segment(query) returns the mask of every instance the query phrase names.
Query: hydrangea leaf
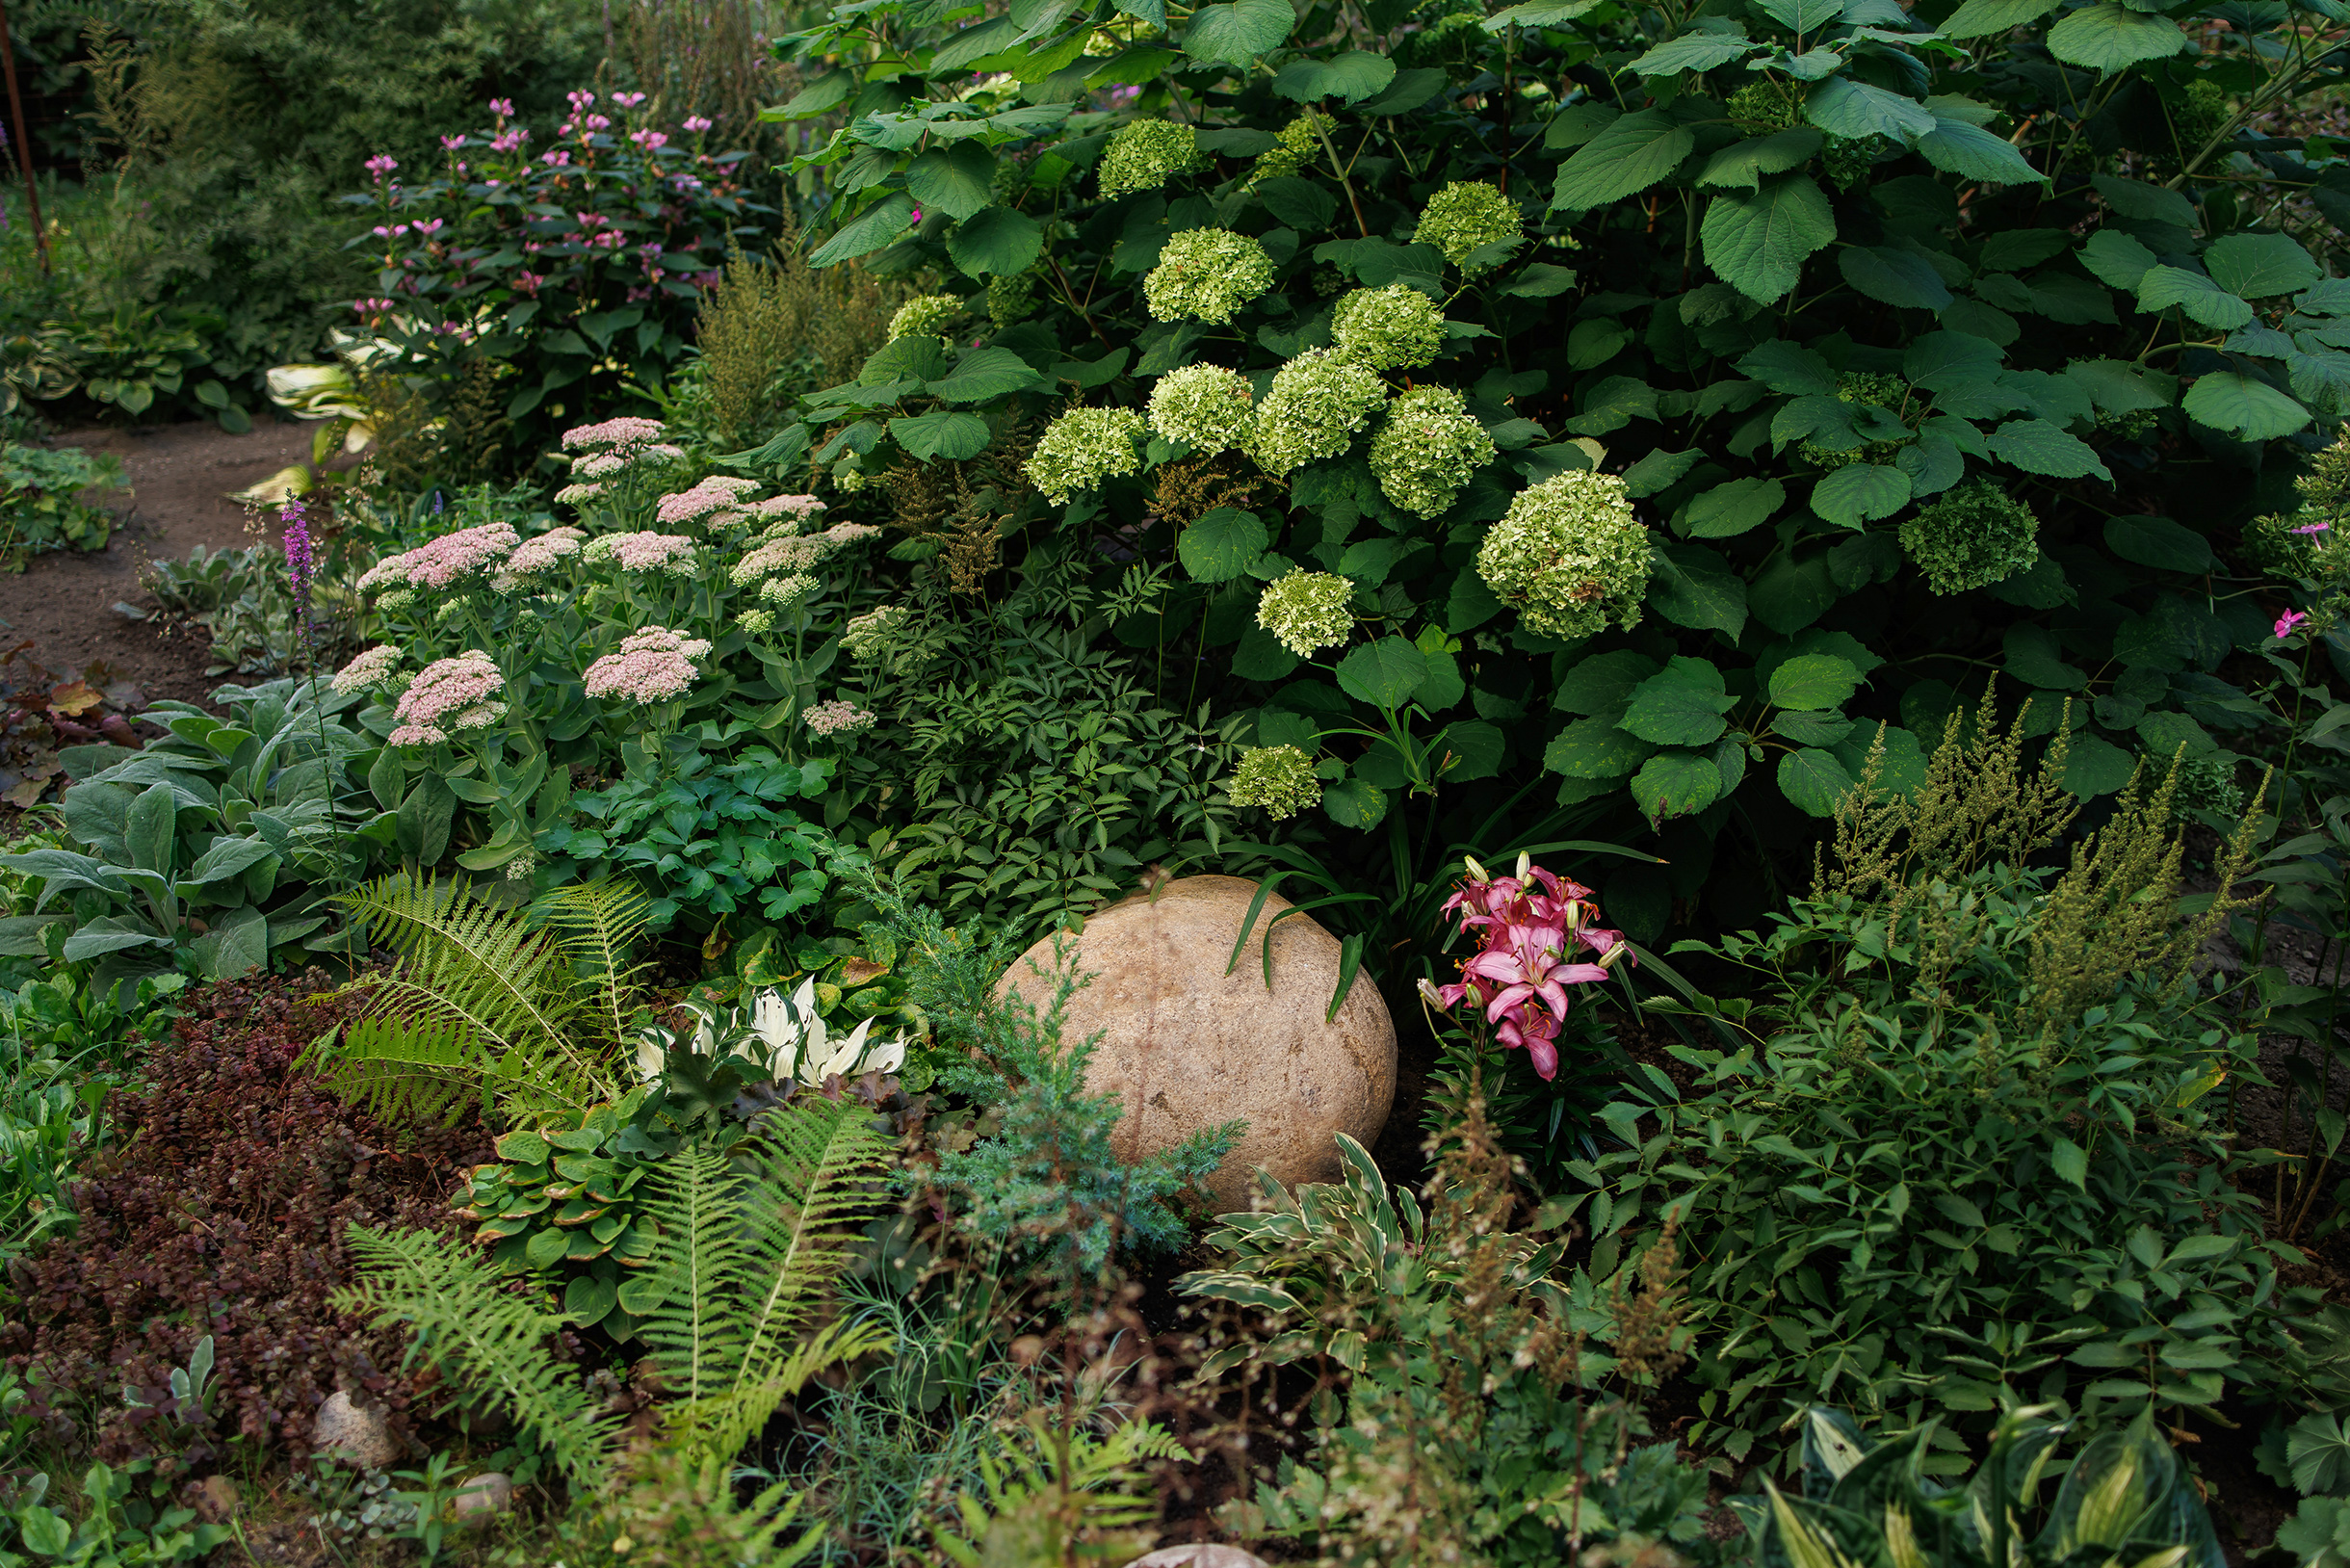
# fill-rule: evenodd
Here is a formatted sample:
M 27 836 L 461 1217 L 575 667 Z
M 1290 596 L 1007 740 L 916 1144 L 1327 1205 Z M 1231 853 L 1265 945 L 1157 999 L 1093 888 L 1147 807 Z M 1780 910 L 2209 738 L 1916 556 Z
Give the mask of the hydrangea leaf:
M 1691 537 L 1711 538 L 1737 536 L 1765 522 L 1777 513 L 1787 498 L 1785 484 L 1777 479 L 1750 477 L 1728 482 L 1704 492 L 1690 500 L 1683 514 L 1686 534 Z
M 1865 296 L 1897 307 L 1940 310 L 1952 302 L 1953 297 L 1928 260 L 1913 252 L 1887 248 L 1847 247 L 1839 253 L 1839 268 L 1846 282 Z
M 1386 816 L 1389 801 L 1386 792 L 1361 778 L 1348 778 L 1327 786 L 1323 794 L 1322 806 L 1328 815 L 1343 826 L 1364 829 L 1373 826 Z
M 2069 792 L 2086 800 L 2117 792 L 2128 784 L 2137 766 L 2132 754 L 2095 735 L 2074 735 L 2069 741 L 2062 783 Z
M 967 139 L 929 148 L 916 156 L 906 170 L 908 191 L 925 210 L 935 208 L 961 222 L 989 205 L 996 166 L 995 154 L 978 141 Z
M 1965 0 L 1964 4 L 1940 25 L 1939 31 L 1947 38 L 1962 39 L 2001 35 L 2016 27 L 2025 25 L 2055 9 L 2062 0 Z
M 1041 380 L 1033 369 L 1008 349 L 988 347 L 968 352 L 950 373 L 928 383 L 930 394 L 950 403 L 976 403 L 1039 385 Z
M 1428 673 L 1426 655 L 1400 637 L 1389 636 L 1375 642 L 1357 646 L 1341 661 L 1335 673 L 1340 687 L 1349 695 L 1373 707 L 1392 709 L 1402 707 Z
M 2107 547 L 2123 560 L 2160 569 L 2198 574 L 2211 570 L 2215 562 L 2209 544 L 2203 536 L 2168 518 L 2153 516 L 2128 516 L 2107 519 L 2102 532 Z
M 1759 379 L 1772 391 L 1789 395 L 1835 397 L 1838 387 L 1836 373 L 1824 357 L 1814 351 L 1783 339 L 1773 339 L 1757 346 L 1736 363 L 1740 374 Z
M 1692 630 L 1720 630 L 1736 639 L 1743 630 L 1748 613 L 1746 586 L 1713 551 L 1680 545 L 1659 550 L 1648 592 L 1647 604 L 1665 619 Z
M 1936 169 L 1985 184 L 2029 184 L 2045 178 L 2011 143 L 1973 123 L 1945 114 L 1936 114 L 1932 130 L 1917 138 L 1915 149 Z
M 2041 625 L 2020 624 L 2010 627 L 2003 639 L 2003 668 L 2024 684 L 2043 691 L 2074 692 L 2085 689 L 2088 677 L 2081 669 L 2064 661 L 2056 635 Z
M 1811 499 L 1812 510 L 1822 518 L 1839 526 L 1857 529 L 1868 520 L 1889 516 L 1912 500 L 1913 487 L 1909 476 L 1897 467 L 1864 462 L 1848 464 L 1828 474 L 1815 484 Z
M 1191 579 L 1204 583 L 1221 583 L 1244 575 L 1269 543 L 1269 535 L 1265 525 L 1254 513 L 1230 508 L 1219 508 L 1210 510 L 1185 529 L 1178 541 L 1178 557 Z
M 2324 275 L 2302 244 L 2283 234 L 2238 233 L 2216 240 L 2201 258 L 2214 283 L 2247 300 L 2296 293 L 2318 281 Z
M 1193 13 L 1182 43 L 1186 52 L 1199 61 L 1244 68 L 1285 41 L 1295 23 L 1296 17 L 1288 0 L 1235 0 L 1231 3 L 1206 6 Z
M 1639 683 L 1632 694 L 1620 726 L 1636 737 L 1662 745 L 1700 746 L 1718 738 L 1727 727 L 1723 717 L 1736 700 L 1727 694 L 1721 671 L 1709 661 L 1676 656 L 1659 671 Z
M 1801 167 L 1819 150 L 1824 139 L 1822 132 L 1811 127 L 1795 127 L 1762 138 L 1738 143 L 1712 155 L 1696 175 L 1698 185 L 1757 188 L 1762 175 L 1785 172 Z
M 1620 718 L 1634 690 L 1661 667 L 1653 658 L 1627 648 L 1584 657 L 1577 663 L 1558 684 L 1554 695 L 1554 707 L 1582 715 L 1608 714 Z
M 2112 287 L 2135 292 L 2149 270 L 2159 263 L 2156 254 L 2138 240 L 2116 229 L 2098 229 L 2082 246 L 2079 251 L 2080 262 L 2095 275 Z
M 1717 274 L 1757 303 L 1773 304 L 1795 288 L 1804 259 L 1834 240 L 1837 231 L 1833 210 L 1824 193 L 1810 177 L 1798 174 L 1771 181 L 1754 193 L 1713 197 L 1701 227 L 1705 259 Z
M 2176 305 L 2191 319 L 2205 326 L 2224 329 L 2244 326 L 2255 318 L 2253 306 L 2202 274 L 2165 265 L 2148 268 L 2137 286 L 2138 307 L 2141 311 L 2156 311 Z
M 1442 747 L 1450 759 L 1442 773 L 1448 781 L 1466 782 L 1497 776 L 1507 752 L 1506 736 L 1499 726 L 1485 720 L 1472 719 L 1450 723 L 1442 734 Z
M 2049 51 L 2062 62 L 2110 72 L 2150 61 L 2170 58 L 2192 45 L 2177 23 L 2161 15 L 2148 15 L 2108 0 L 2102 0 L 2067 14 L 2050 28 L 2045 39 Z
M 1710 757 L 1700 752 L 1677 749 L 1660 752 L 1647 761 L 1633 777 L 1631 788 L 1635 802 L 1654 824 L 1669 818 L 1693 814 L 1712 804 L 1723 793 L 1721 773 Z
M 987 207 L 963 222 L 948 242 L 949 254 L 958 269 L 972 276 L 1016 276 L 1033 264 L 1041 250 L 1042 228 L 1035 219 L 1005 207 Z
M 1658 748 L 1620 728 L 1613 719 L 1605 715 L 1576 719 L 1549 743 L 1544 759 L 1545 770 L 1578 779 L 1615 779 L 1631 774 Z
M 1815 86 L 1805 101 L 1805 116 L 1810 123 L 1828 133 L 1857 140 L 1879 134 L 1905 145 L 1937 130 L 1940 122 L 1929 109 L 1913 99 L 1839 75 Z
M 2284 356 L 2293 395 L 2320 412 L 2335 416 L 2350 411 L 2350 354 L 2329 350 L 2312 353 L 2291 353 Z
M 1800 655 L 1783 662 L 1769 678 L 1768 691 L 1771 702 L 1782 708 L 1806 711 L 1822 711 L 1839 707 L 1857 691 L 1861 674 L 1851 662 L 1834 655 L 1815 653 Z
M 2125 413 L 2170 406 L 2173 399 L 2141 373 L 2137 367 L 2109 359 L 2075 361 L 2062 374 L 2086 389 L 2096 406 L 2108 412 Z
M 2182 402 L 2183 410 L 2198 422 L 2248 441 L 2269 439 L 2292 433 L 2311 424 L 2311 413 L 2291 398 L 2258 379 L 2236 372 L 2217 371 L 2199 376 Z
M 1912 730 L 1895 724 L 1863 721 L 1829 750 L 1856 781 L 1867 771 L 1870 751 L 1880 746 L 1876 789 L 1883 796 L 1913 796 L 1927 776 L 1928 760 L 1923 747 Z
M 1755 616 L 1773 631 L 1789 636 L 1813 624 L 1834 605 L 1840 594 L 1824 553 L 1800 562 L 1783 554 L 1750 586 L 1749 602 Z
M 2092 176 L 2092 186 L 2121 217 L 2131 221 L 2159 222 L 2191 231 L 2199 221 L 2194 204 L 2183 193 L 2136 179 L 2102 174 Z
M 1750 54 L 1759 46 L 1738 32 L 1693 31 L 1651 49 L 1632 63 L 1630 69 L 1644 76 L 1672 75 L 1686 71 L 1706 71 Z
M 2076 478 L 2093 475 L 2111 484 L 2112 476 L 2091 448 L 2050 422 L 2039 419 L 2009 420 L 1985 439 L 1992 456 L 2026 472 L 2060 478 Z
M 1807 746 L 1781 757 L 1775 777 L 1783 794 L 1795 807 L 1815 818 L 1831 818 L 1856 782 L 1841 761 L 1828 750 Z
M 1557 175 L 1552 208 L 1585 211 L 1630 196 L 1669 176 L 1695 147 L 1695 134 L 1663 109 L 1646 109 L 1616 118 L 1574 154 Z
M 897 239 L 909 225 L 914 207 L 913 197 L 902 190 L 887 193 L 848 222 L 809 255 L 809 266 L 822 268 L 868 254 Z
M 1276 94 L 1300 102 L 1334 97 L 1349 104 L 1366 99 L 1387 88 L 1397 75 L 1397 67 L 1386 56 L 1356 49 L 1328 60 L 1298 58 L 1283 65 L 1272 83 Z

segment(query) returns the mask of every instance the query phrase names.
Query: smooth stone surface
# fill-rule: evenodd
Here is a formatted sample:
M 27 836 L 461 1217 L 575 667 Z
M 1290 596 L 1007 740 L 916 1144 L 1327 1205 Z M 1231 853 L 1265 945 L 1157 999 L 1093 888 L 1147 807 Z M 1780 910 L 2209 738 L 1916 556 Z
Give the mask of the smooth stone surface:
M 1250 1125 L 1210 1182 L 1218 1212 L 1245 1210 L 1255 1189 L 1251 1172 L 1261 1164 L 1285 1184 L 1336 1181 L 1342 1169 L 1332 1135 L 1343 1132 L 1369 1145 L 1377 1137 L 1392 1106 L 1397 1073 L 1397 1037 L 1377 987 L 1360 974 L 1334 1020 L 1323 1021 L 1340 971 L 1341 943 L 1308 915 L 1293 915 L 1272 928 L 1272 990 L 1266 987 L 1263 950 L 1267 920 L 1292 905 L 1277 895 L 1266 898 L 1237 968 L 1224 974 L 1258 885 L 1244 878 L 1207 875 L 1171 880 L 1154 896 L 1136 895 L 1091 915 L 1074 943 L 1077 972 L 1094 978 L 1069 999 L 1062 1038 L 1072 1043 L 1102 1033 L 1085 1081 L 1089 1093 L 1118 1093 L 1126 1109 L 1111 1137 L 1114 1152 L 1130 1161 L 1170 1148 L 1194 1132 L 1241 1118 Z M 999 986 L 1043 1007 L 1053 992 L 1054 950 L 1050 937 L 1017 959 Z
M 452 1506 L 456 1518 L 461 1524 L 482 1522 L 511 1510 L 513 1506 L 513 1488 L 510 1479 L 504 1473 L 490 1472 L 474 1477 L 463 1483 L 455 1496 Z
M 241 1504 L 241 1492 L 235 1480 L 227 1476 L 216 1474 L 205 1478 L 196 1487 L 193 1503 L 200 1519 L 211 1524 L 224 1523 L 234 1516 Z
M 1201 1544 L 1160 1549 L 1131 1562 L 1125 1568 L 1267 1568 L 1261 1558 L 1240 1549 L 1221 1544 Z
M 348 1394 L 339 1391 L 323 1402 L 314 1416 L 312 1446 L 314 1451 L 334 1454 L 369 1470 L 385 1468 L 399 1456 L 400 1450 L 392 1438 L 382 1411 L 356 1406 Z

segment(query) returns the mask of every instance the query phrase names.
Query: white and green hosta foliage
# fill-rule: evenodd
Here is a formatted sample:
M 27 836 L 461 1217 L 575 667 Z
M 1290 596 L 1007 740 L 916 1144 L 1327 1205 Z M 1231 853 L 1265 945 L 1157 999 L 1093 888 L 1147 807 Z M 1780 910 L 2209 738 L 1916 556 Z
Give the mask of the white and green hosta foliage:
M 2225 758 L 2261 715 L 2219 666 L 2271 638 L 2255 594 L 2274 549 L 2239 550 L 2242 525 L 2294 508 L 2293 475 L 2350 407 L 2350 289 L 2337 224 L 2350 216 L 2350 161 L 2250 132 L 2256 118 L 2325 85 L 2350 20 L 2335 0 L 2233 14 L 2224 33 L 2194 26 L 2192 7 L 2102 0 L 1975 0 L 1914 10 L 1883 0 L 1771 0 L 1677 24 L 1583 0 L 1537 0 L 1433 24 L 1404 0 L 1214 3 L 1177 17 L 1150 0 L 1056 0 L 954 22 L 900 3 L 842 10 L 790 43 L 811 79 L 784 115 L 834 127 L 794 167 L 838 198 L 817 259 L 932 272 L 969 301 L 1019 278 L 1032 311 L 966 347 L 890 345 L 854 383 L 809 395 L 798 409 L 815 464 L 958 463 L 1042 421 L 1036 497 L 999 530 L 1006 538 L 1114 536 L 1181 569 L 1118 633 L 1202 674 L 1198 692 L 1317 759 L 1328 816 L 1361 829 L 1429 787 L 1483 811 L 1524 802 L 1671 839 L 1673 870 L 1637 866 L 1609 894 L 1636 929 L 1706 883 L 1723 825 L 1742 820 L 1736 854 L 1827 817 L 1880 742 L 1889 781 L 1913 783 L 1944 717 L 1999 672 L 2009 693 L 2043 692 L 2034 722 L 2076 726 L 2066 784 L 2083 799 L 2118 791 L 2139 756 Z M 1501 587 L 1481 566 L 1497 528 L 1537 486 L 1592 470 L 1619 479 L 1634 531 L 1593 572 L 1510 545 Z M 1301 568 L 1345 579 L 1356 627 L 1344 646 L 1302 651 L 1253 621 L 1260 587 Z M 1455 399 L 1478 440 L 1399 426 Z M 1247 487 L 1186 510 L 1204 459 Z M 1223 423 L 1167 418 L 1218 377 Z M 1100 440 L 1108 410 L 1149 408 L 1154 427 Z M 1185 150 L 1130 174 L 1145 135 Z M 1104 119 L 1098 93 L 1139 90 Z M 1125 127 L 1180 120 L 1181 138 Z

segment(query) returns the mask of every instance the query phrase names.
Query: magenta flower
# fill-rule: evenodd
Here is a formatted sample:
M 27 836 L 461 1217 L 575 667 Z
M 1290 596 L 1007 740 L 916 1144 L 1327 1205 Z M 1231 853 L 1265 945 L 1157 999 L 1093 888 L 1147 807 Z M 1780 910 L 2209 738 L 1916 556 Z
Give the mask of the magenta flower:
M 2311 536 L 2330 531 L 2331 526 L 2329 522 L 2322 520 L 2311 524 L 2294 528 L 2290 532 L 2295 535 Z
M 2309 618 L 2306 613 L 2288 611 L 2279 616 L 2274 627 L 2274 635 L 2281 640 L 2289 636 L 2297 626 Z
M 438 139 L 445 151 L 454 152 L 460 149 L 466 144 L 466 138 L 462 135 L 442 135 Z
M 501 118 L 511 117 L 514 113 L 514 107 L 511 99 L 494 98 L 488 104 L 493 115 Z
M 656 151 L 666 145 L 669 140 L 666 133 L 649 130 L 640 130 L 630 134 L 630 140 L 647 151 Z
M 683 122 L 684 127 L 688 132 L 697 134 L 706 132 L 713 128 L 714 119 L 696 115 L 687 117 Z
M 574 114 L 593 105 L 597 97 L 592 91 L 573 91 L 567 94 L 567 99 Z
M 385 176 L 400 167 L 398 161 L 388 155 L 379 154 L 365 161 L 363 167 L 379 181 Z
M 634 92 L 614 92 L 613 99 L 614 104 L 624 109 L 633 109 L 646 101 L 646 94 L 640 91 Z
M 1480 1006 L 1503 1046 L 1526 1049 L 1539 1076 L 1550 1081 L 1558 1068 L 1555 1041 L 1571 1004 L 1567 987 L 1605 980 L 1611 966 L 1632 952 L 1619 931 L 1595 926 L 1598 909 L 1589 889 L 1535 866 L 1522 855 L 1516 876 L 1493 878 L 1474 860 L 1466 861 L 1469 878 L 1443 908 L 1458 912 L 1463 933 L 1479 933 L 1480 951 L 1461 965 L 1462 981 L 1448 986 L 1423 985 L 1423 992 L 1434 1005 L 1449 1009 L 1468 1000 Z

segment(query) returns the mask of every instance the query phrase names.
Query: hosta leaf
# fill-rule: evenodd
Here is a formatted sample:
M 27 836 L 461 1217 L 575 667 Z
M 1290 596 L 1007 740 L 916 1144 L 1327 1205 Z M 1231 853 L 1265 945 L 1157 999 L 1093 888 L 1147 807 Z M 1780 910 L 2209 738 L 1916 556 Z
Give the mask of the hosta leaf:
M 1628 197 L 1669 176 L 1695 147 L 1695 134 L 1663 109 L 1645 109 L 1615 119 L 1575 153 L 1559 171 L 1552 199 L 1554 209 L 1587 210 Z
M 2310 425 L 2311 416 L 2298 402 L 2263 382 L 2237 372 L 2214 371 L 2199 377 L 2183 398 L 2182 409 L 2198 422 L 2246 440 L 2264 440 L 2292 433 Z
M 2060 61 L 2110 72 L 2149 61 L 2170 58 L 2191 45 L 2178 24 L 2163 16 L 2146 14 L 2107 0 L 2070 13 L 2051 27 L 2046 38 L 2047 48 Z
M 1791 291 L 1799 280 L 1803 260 L 1835 239 L 1836 223 L 1828 197 L 1809 176 L 1796 174 L 1770 181 L 1754 193 L 1713 197 L 1701 227 L 1705 259 L 1717 274 L 1758 303 L 1772 304 Z

